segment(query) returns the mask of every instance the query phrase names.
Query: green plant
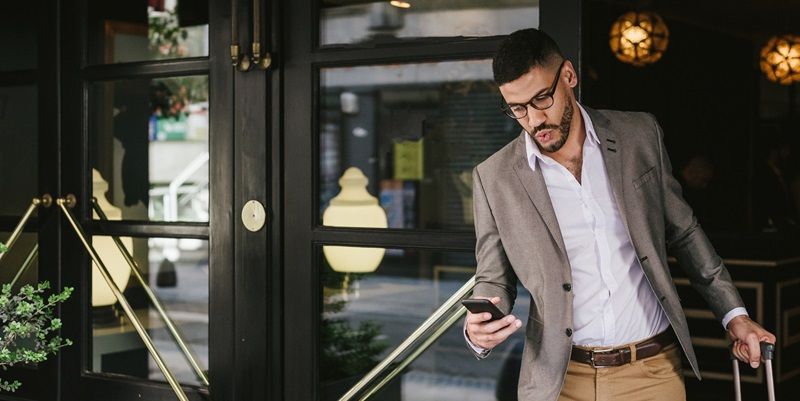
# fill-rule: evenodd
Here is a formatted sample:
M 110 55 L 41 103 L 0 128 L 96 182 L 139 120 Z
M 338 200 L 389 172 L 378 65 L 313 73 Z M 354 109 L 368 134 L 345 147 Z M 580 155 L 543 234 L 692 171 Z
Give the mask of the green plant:
M 345 274 L 336 273 L 329 270 L 323 277 L 323 318 L 320 325 L 320 343 L 322 347 L 320 355 L 320 379 L 324 382 L 328 382 L 364 374 L 375 366 L 378 362 L 378 357 L 389 345 L 385 342 L 380 340 L 381 332 L 381 326 L 371 321 L 364 321 L 352 326 L 348 320 L 331 317 L 343 310 L 347 302 L 340 295 L 342 291 L 349 292 L 350 288 Z M 359 275 L 353 275 L 353 281 L 359 280 Z
M 187 53 L 187 48 L 181 43 L 188 38 L 188 33 L 186 29 L 180 27 L 177 15 L 174 11 L 170 10 L 165 13 L 151 13 L 148 19 L 149 27 L 148 34 L 151 52 L 158 58 L 165 57 L 184 57 Z
M 73 289 L 66 286 L 61 293 L 51 294 L 45 300 L 45 294 L 50 288 L 49 281 L 39 282 L 36 286 L 26 285 L 20 289 L 18 294 L 12 294 L 12 288 L 10 284 L 3 285 L 0 291 L 0 346 L 0 366 L 5 372 L 9 367 L 19 364 L 31 364 L 45 361 L 49 355 L 53 354 L 65 346 L 71 345 L 72 341 L 59 337 L 58 332 L 62 325 L 61 320 L 54 317 L 54 311 L 58 304 L 62 303 L 69 298 Z M 14 392 L 22 385 L 19 381 L 8 381 L 0 378 L 0 390 Z M 0 253 L 7 252 L 7 247 L 0 242 Z

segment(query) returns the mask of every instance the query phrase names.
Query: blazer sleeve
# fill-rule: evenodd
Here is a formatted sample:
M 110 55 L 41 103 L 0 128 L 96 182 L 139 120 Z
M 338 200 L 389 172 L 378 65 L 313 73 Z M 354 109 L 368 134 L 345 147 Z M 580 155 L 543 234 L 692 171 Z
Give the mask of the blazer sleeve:
M 682 197 L 680 185 L 672 174 L 672 167 L 664 145 L 663 132 L 655 118 L 651 116 L 657 135 L 661 168 L 661 180 L 663 187 L 666 242 L 671 254 L 675 256 L 680 266 L 687 274 L 693 287 L 698 291 L 708 304 L 718 320 L 722 321 L 725 315 L 735 308 L 744 306 L 739 294 L 726 267 L 697 221 L 691 208 Z
M 476 234 L 476 258 L 477 262 L 476 279 L 476 285 L 473 292 L 474 296 L 493 297 L 500 297 L 501 301 L 498 307 L 505 315 L 510 313 L 517 294 L 516 288 L 517 278 L 509 262 L 479 173 L 477 166 L 473 171 L 473 195 L 474 223 Z

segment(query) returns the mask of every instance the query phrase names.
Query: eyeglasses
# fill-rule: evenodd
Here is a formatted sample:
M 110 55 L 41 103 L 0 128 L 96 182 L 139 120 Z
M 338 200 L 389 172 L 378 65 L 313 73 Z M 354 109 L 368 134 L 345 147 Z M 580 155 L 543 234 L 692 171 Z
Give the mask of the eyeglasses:
M 562 68 L 566 60 L 563 60 L 558 68 L 552 84 L 546 92 L 535 96 L 525 103 L 519 104 L 513 104 L 503 105 L 501 108 L 504 113 L 510 117 L 516 119 L 520 119 L 526 117 L 528 113 L 528 105 L 529 105 L 538 110 L 544 110 L 550 108 L 554 102 L 553 96 L 556 90 Z

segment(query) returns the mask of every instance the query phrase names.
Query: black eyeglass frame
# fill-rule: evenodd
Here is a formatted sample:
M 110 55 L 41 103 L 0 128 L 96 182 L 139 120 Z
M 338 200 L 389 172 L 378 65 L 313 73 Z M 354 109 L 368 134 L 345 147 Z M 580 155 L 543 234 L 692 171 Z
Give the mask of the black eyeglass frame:
M 531 99 L 524 103 L 511 105 L 505 104 L 500 108 L 509 118 L 518 119 L 524 118 L 528 115 L 528 110 L 527 106 L 529 105 L 535 109 L 540 110 L 545 110 L 549 108 L 554 104 L 554 100 L 553 96 L 557 88 L 562 69 L 567 59 L 563 59 L 558 68 L 552 84 L 548 90 L 544 93 L 533 96 Z M 515 106 L 524 106 L 524 114 L 518 117 L 511 109 Z M 537 106 L 535 102 L 537 99 L 542 101 L 547 100 L 547 106 Z

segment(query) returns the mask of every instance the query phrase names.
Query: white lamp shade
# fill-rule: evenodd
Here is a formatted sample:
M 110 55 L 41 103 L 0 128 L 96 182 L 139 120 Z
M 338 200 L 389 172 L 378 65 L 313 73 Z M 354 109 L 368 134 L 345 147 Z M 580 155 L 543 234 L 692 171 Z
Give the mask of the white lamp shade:
M 341 188 L 341 192 L 331 200 L 330 204 L 323 214 L 323 225 L 328 226 L 343 227 L 388 228 L 388 221 L 385 211 L 379 206 L 377 198 L 369 194 L 366 189 L 368 180 L 358 168 L 352 167 L 347 169 L 339 181 Z M 323 252 L 329 264 L 334 271 L 348 273 L 365 273 L 374 272 L 380 264 L 385 253 L 385 248 L 374 248 L 339 246 L 323 246 Z
M 130 278 L 130 268 L 111 237 L 92 237 L 92 244 L 120 291 L 124 291 Z M 92 306 L 99 307 L 113 305 L 118 301 L 103 277 L 97 265 L 92 262 Z M 105 193 L 108 189 L 108 183 L 104 181 L 97 170 L 93 170 L 93 195 L 97 200 L 99 206 L 110 220 L 121 220 L 121 210 L 110 204 L 105 197 Z M 120 239 L 130 253 L 133 248 L 133 242 L 131 238 L 125 237 Z M 98 214 L 92 213 L 95 219 L 99 218 Z

